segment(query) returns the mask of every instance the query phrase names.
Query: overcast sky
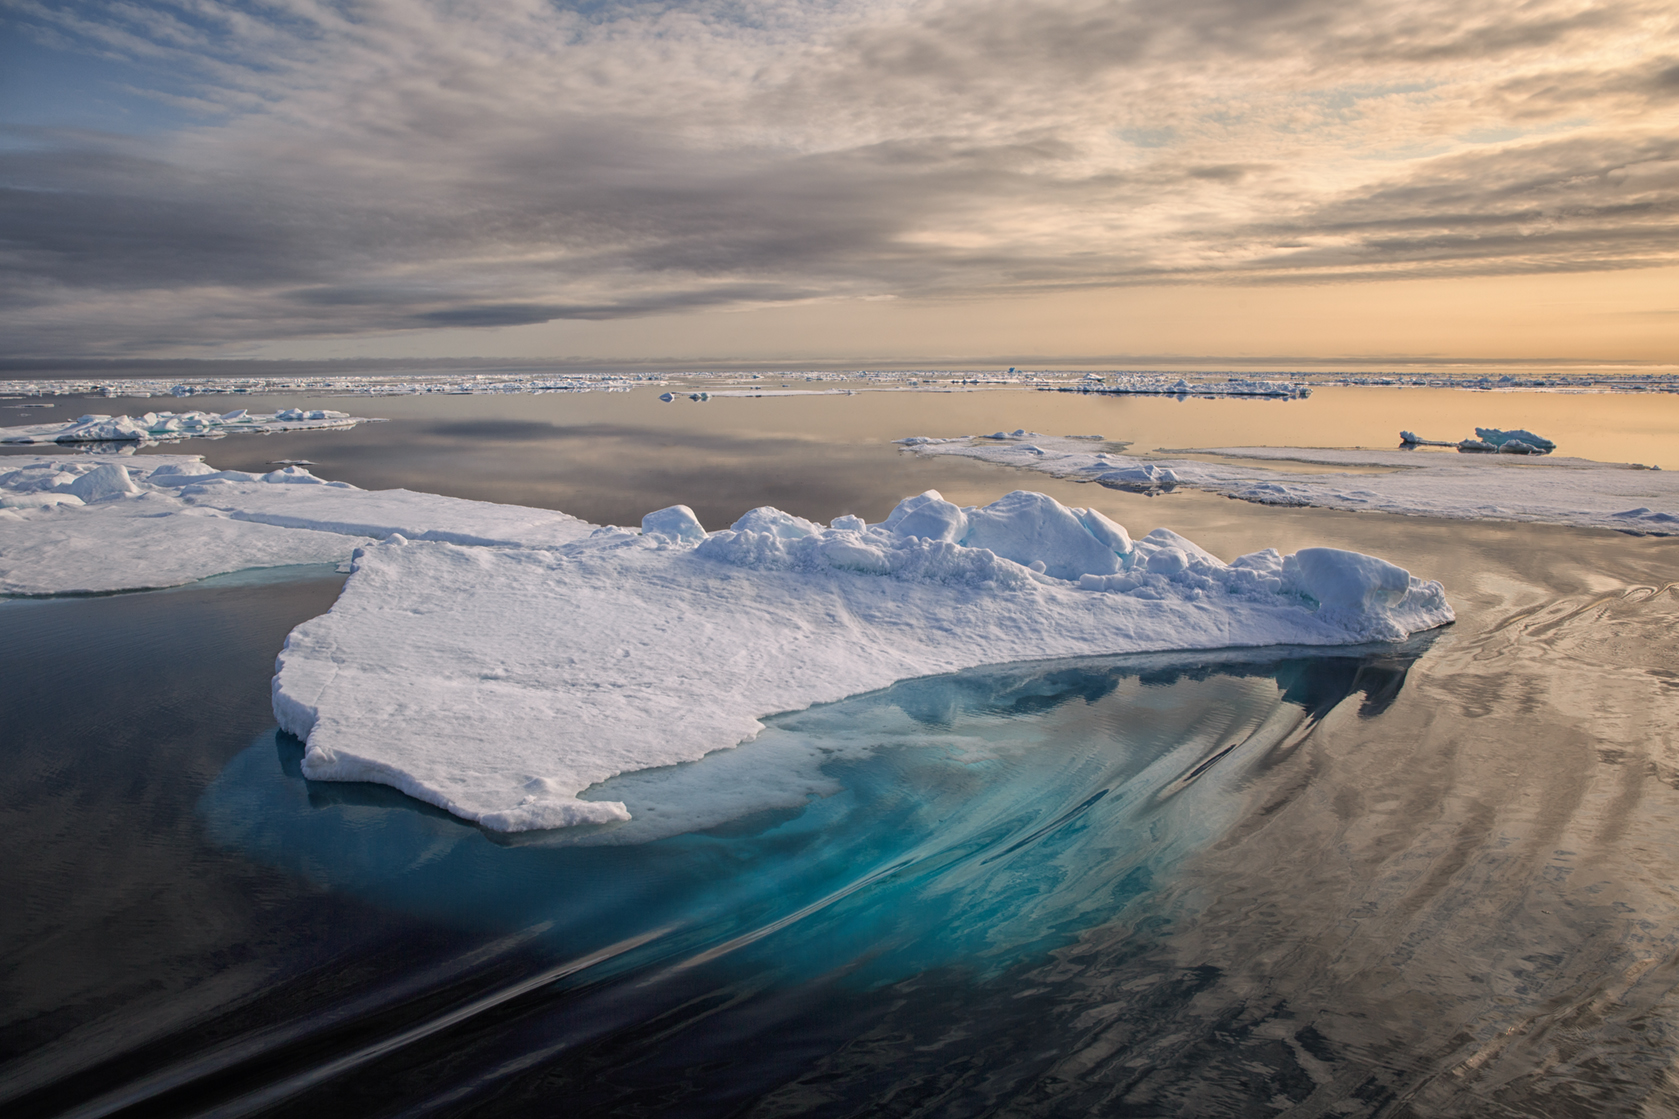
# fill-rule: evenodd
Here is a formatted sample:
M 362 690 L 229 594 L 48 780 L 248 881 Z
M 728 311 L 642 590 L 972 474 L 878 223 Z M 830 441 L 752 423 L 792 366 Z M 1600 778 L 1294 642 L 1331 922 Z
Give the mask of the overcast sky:
M 1679 359 L 1679 9 L 1669 0 L 989 0 L 547 4 L 538 0 L 0 1 L 0 332 L 9 355 L 309 356 L 456 355 L 785 360 L 1136 355 L 1470 356 Z

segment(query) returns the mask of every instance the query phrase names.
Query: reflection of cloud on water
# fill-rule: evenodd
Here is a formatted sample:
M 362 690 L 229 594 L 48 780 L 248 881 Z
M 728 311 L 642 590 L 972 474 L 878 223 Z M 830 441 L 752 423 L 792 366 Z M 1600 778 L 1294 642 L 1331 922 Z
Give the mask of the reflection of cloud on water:
M 445 923 L 504 930 L 548 923 L 565 952 L 584 952 L 656 927 L 671 928 L 665 951 L 697 951 L 773 929 L 776 960 L 809 962 L 818 972 L 869 955 L 883 977 L 953 962 L 1005 966 L 1033 944 L 1069 937 L 1129 905 L 1181 859 L 1217 839 L 1243 812 L 1242 774 L 1303 737 L 1317 719 L 1356 693 L 1368 714 L 1392 698 L 1423 642 L 1396 651 L 1319 653 L 1273 650 L 1041 662 L 907 681 L 875 693 L 775 718 L 758 741 L 692 763 L 614 778 L 593 793 L 630 803 L 634 819 L 611 829 L 570 829 L 501 841 L 382 786 L 307 782 L 298 771 L 301 745 L 288 736 L 265 737 L 233 759 L 200 803 L 215 840 L 334 889 Z

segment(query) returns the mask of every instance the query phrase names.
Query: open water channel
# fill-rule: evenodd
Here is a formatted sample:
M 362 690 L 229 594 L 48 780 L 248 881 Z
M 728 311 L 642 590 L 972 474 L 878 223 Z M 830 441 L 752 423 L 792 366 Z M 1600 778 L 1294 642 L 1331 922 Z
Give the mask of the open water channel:
M 1392 444 L 1399 427 L 1456 439 L 1475 425 L 1537 429 L 1574 454 L 1678 466 L 1679 399 L 1352 389 L 1295 402 L 1134 400 L 1007 392 L 659 401 L 649 391 L 618 395 L 311 400 L 392 420 L 346 432 L 232 438 L 177 447 L 229 469 L 306 457 L 323 477 L 560 508 L 595 521 L 635 524 L 647 510 L 681 500 L 714 529 L 761 503 L 823 521 L 848 512 L 879 520 L 898 498 L 931 487 L 968 504 L 1024 487 L 1102 510 L 1138 534 L 1164 524 L 1222 555 L 1325 544 L 1378 554 L 1445 585 L 1460 621 L 1401 646 L 1226 652 L 1005 665 L 919 681 L 773 720 L 758 741 L 673 772 L 610 781 L 600 795 L 633 800 L 637 780 L 675 783 L 691 799 L 726 796 L 742 767 L 820 781 L 809 802 L 642 844 L 558 833 L 496 838 L 382 787 L 307 783 L 267 707 L 273 658 L 290 627 L 329 608 L 343 577 L 323 568 L 234 576 L 176 590 L 93 598 L 0 602 L 0 828 L 0 1103 L 10 1115 L 1661 1115 L 1679 1113 L 1679 541 L 1570 529 L 1260 507 L 1185 491 L 1150 497 L 896 450 L 892 438 L 1027 429 L 1159 446 Z M 140 403 L 63 401 L 16 423 Z

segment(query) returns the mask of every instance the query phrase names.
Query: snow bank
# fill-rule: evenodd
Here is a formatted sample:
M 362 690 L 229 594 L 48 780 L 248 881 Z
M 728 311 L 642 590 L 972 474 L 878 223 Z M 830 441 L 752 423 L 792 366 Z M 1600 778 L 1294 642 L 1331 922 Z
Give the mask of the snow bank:
M 334 410 L 306 410 L 291 408 L 268 414 L 253 414 L 242 408 L 219 415 L 205 412 L 147 412 L 139 417 L 89 414 L 71 422 L 0 428 L 0 443 L 21 444 L 123 442 L 142 444 L 176 441 L 193 437 L 218 437 L 237 432 L 258 433 L 315 429 L 343 429 L 370 421 Z
M 879 688 L 901 679 L 1006 661 L 1076 655 L 1277 644 L 1332 645 L 1396 639 L 1452 620 L 1441 587 L 1372 557 L 1321 548 L 1286 557 L 1269 550 L 1225 564 L 1175 533 L 1160 529 L 1138 540 L 1093 510 L 1070 509 L 1041 494 L 1017 492 L 983 508 L 960 508 L 930 491 L 902 502 L 881 525 L 846 516 L 825 527 L 768 507 L 751 511 L 728 530 L 707 534 L 682 506 L 649 515 L 641 532 L 608 528 L 555 548 L 484 548 L 393 539 L 358 552 L 354 571 L 332 612 L 294 629 L 278 661 L 273 693 L 279 725 L 308 742 L 303 772 L 313 779 L 383 782 L 493 830 L 515 831 L 624 820 L 624 805 L 579 796 L 612 775 L 694 760 L 756 736 L 762 717 Z
M 1465 520 L 1497 520 L 1549 523 L 1663 535 L 1679 535 L 1679 473 L 1644 467 L 1507 451 L 1516 444 L 1541 450 L 1550 442 L 1528 432 L 1481 429 L 1483 434 L 1507 438 L 1484 455 L 1450 455 L 1419 451 L 1235 447 L 1186 450 L 1177 453 L 1226 456 L 1226 462 L 1142 458 L 1098 450 L 1084 437 L 1052 437 L 1024 431 L 944 439 L 909 437 L 898 442 L 915 454 L 961 456 L 1129 490 L 1154 492 L 1182 485 L 1262 504 L 1372 511 Z M 1285 469 L 1288 462 L 1388 470 L 1384 473 L 1302 473 Z
M 323 481 L 296 465 L 264 474 L 215 470 L 193 456 L 135 456 L 119 461 L 79 455 L 73 458 L 9 457 L 0 461 L 0 595 L 38 595 L 109 592 L 173 586 L 241 569 L 345 561 L 357 545 L 399 533 L 410 538 L 510 547 L 553 546 L 586 535 L 594 526 L 557 512 L 395 490 L 363 491 L 344 483 Z

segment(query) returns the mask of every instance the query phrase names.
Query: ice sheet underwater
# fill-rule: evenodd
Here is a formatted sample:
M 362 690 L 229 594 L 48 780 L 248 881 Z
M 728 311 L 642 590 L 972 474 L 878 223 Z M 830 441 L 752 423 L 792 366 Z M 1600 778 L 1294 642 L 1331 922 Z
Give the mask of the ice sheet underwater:
M 216 841 L 325 885 L 444 922 L 505 931 L 543 925 L 545 937 L 578 955 L 656 931 L 653 956 L 757 955 L 756 937 L 775 934 L 764 951 L 807 976 L 855 966 L 858 981 L 884 979 L 951 962 L 992 969 L 1112 916 L 1247 811 L 1245 775 L 1296 749 L 1323 715 L 1354 696 L 1367 716 L 1386 708 L 1429 636 L 1402 645 L 1332 652 L 1292 649 L 1177 656 L 1099 658 L 986 668 L 899 683 L 878 692 L 770 719 L 757 741 L 698 761 L 610 779 L 586 794 L 628 804 L 629 822 L 501 840 L 378 785 L 310 782 L 301 774 L 302 745 L 288 736 L 265 737 L 235 758 L 199 804 Z

